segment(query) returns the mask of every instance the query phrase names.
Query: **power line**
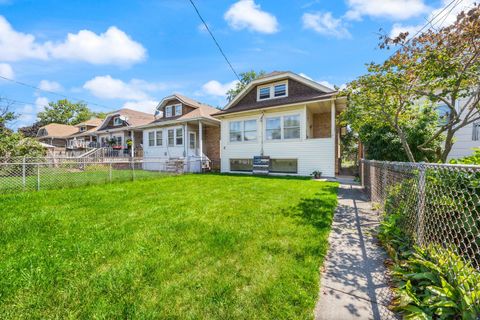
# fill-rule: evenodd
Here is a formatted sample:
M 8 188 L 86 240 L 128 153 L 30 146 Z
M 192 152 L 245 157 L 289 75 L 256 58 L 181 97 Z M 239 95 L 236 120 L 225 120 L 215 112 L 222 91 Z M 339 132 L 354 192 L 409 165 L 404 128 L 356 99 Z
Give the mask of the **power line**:
M 66 95 L 50 90 L 43 89 L 33 85 L 23 82 L 19 81 L 0 75 L 0 78 L 7 81 L 23 86 L 31 88 L 37 90 L 41 91 L 58 96 L 63 98 L 68 99 L 79 101 L 83 101 L 90 105 L 92 105 L 103 108 L 108 109 L 116 109 L 114 108 L 103 105 L 90 101 L 83 99 L 79 99 L 74 97 L 70 97 Z
M 234 74 L 239 81 L 241 81 L 240 77 L 239 76 L 228 59 L 226 55 L 222 49 L 220 45 L 216 39 L 205 21 L 201 15 L 193 0 L 189 0 L 203 24 L 215 43 L 217 47 L 227 63 Z

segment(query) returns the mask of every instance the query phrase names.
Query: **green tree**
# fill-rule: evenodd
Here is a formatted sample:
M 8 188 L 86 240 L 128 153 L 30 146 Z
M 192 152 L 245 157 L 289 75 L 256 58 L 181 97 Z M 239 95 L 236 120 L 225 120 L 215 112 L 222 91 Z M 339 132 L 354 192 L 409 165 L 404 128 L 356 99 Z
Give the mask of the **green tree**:
M 74 125 L 87 120 L 91 118 L 94 114 L 88 107 L 85 103 L 81 102 L 73 103 L 66 99 L 63 99 L 56 102 L 49 102 L 48 106 L 46 106 L 44 111 L 38 113 L 37 117 L 38 117 L 40 124 L 45 125 L 51 123 L 57 123 L 70 125 Z
M 256 79 L 265 74 L 265 73 L 266 72 L 262 71 L 257 72 L 253 70 L 249 71 L 240 73 L 240 81 L 236 83 L 235 87 L 227 91 L 227 98 L 229 102 L 233 100 L 249 83 Z

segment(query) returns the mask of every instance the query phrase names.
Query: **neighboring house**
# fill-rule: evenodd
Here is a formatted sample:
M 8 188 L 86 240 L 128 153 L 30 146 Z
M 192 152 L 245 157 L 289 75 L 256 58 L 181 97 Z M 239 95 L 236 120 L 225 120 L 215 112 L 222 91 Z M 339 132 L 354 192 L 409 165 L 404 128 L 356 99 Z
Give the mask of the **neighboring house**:
M 86 150 L 84 149 L 95 147 L 97 139 L 96 135 L 96 131 L 97 127 L 101 125 L 103 121 L 102 119 L 94 118 L 75 125 L 77 132 L 68 137 L 67 144 L 67 149 L 74 150 Z
M 473 122 L 462 128 L 457 131 L 454 136 L 454 143 L 447 160 L 455 159 L 464 157 L 472 154 L 474 148 L 480 148 L 480 119 L 479 121 Z M 458 101 L 457 110 L 464 106 L 468 98 L 465 98 Z M 438 108 L 440 112 L 440 115 L 442 115 L 441 111 L 444 110 L 443 114 L 444 113 L 448 113 L 448 107 L 440 105 Z
M 337 115 L 345 108 L 346 100 L 337 96 L 339 92 L 291 72 L 272 72 L 253 81 L 248 85 L 221 111 L 213 116 L 221 121 L 221 172 L 252 172 L 254 156 L 263 156 L 270 157 L 269 166 L 269 173 L 300 175 L 305 176 L 320 170 L 324 176 L 334 176 L 338 171 L 340 159 L 339 137 L 340 131 L 336 124 Z
M 136 128 L 154 121 L 154 116 L 155 115 L 125 108 L 108 114 L 101 124 L 96 130 L 97 142 L 99 147 L 105 147 L 110 148 L 115 152 L 108 155 L 110 156 L 142 156 L 143 135 L 141 129 Z
M 68 125 L 53 123 L 40 127 L 37 133 L 36 139 L 39 141 L 49 145 L 51 145 L 57 148 L 65 148 L 67 144 L 67 141 L 70 136 L 78 131 L 76 127 Z
M 210 116 L 220 110 L 179 94 L 174 94 L 163 99 L 157 107 L 157 113 L 159 116 L 153 122 L 139 127 L 143 129 L 144 153 L 144 160 L 153 159 L 163 159 L 167 160 L 178 159 L 184 160 L 187 171 L 197 172 L 201 170 L 201 165 L 207 165 L 209 159 L 218 161 L 220 158 L 219 146 L 220 134 L 220 121 Z M 160 165 L 153 163 L 150 164 L 146 163 L 145 168 L 150 170 L 150 166 Z

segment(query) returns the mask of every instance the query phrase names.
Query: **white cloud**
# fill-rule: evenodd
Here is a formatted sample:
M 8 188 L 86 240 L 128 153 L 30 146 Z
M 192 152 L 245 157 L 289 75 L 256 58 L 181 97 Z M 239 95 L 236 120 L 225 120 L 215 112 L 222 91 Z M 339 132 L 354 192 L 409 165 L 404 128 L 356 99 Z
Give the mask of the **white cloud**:
M 278 22 L 275 16 L 267 12 L 261 10 L 261 7 L 254 2 L 254 0 L 240 0 L 232 5 L 225 14 L 224 18 L 233 29 L 238 30 L 246 29 L 263 33 L 271 34 L 278 31 Z
M 88 90 L 92 94 L 97 97 L 105 99 L 114 99 L 137 100 L 146 100 L 150 99 L 148 92 L 160 91 L 167 89 L 168 86 L 162 83 L 152 83 L 138 79 L 133 79 L 128 82 L 125 82 L 119 79 L 112 78 L 109 74 L 105 76 L 98 76 L 86 82 L 83 86 L 83 88 Z
M 330 12 L 319 12 L 315 13 L 306 13 L 302 16 L 303 26 L 304 28 L 313 30 L 318 33 L 323 35 L 330 36 L 338 38 L 347 38 L 351 36 L 349 32 L 341 19 L 334 18 Z
M 11 79 L 15 78 L 14 77 L 14 72 L 12 67 L 11 66 L 11 65 L 4 63 L 0 63 L 0 76 L 5 77 Z
M 363 16 L 367 16 L 384 18 L 384 17 L 397 20 L 403 20 L 415 17 L 425 13 L 429 11 L 429 7 L 425 4 L 423 0 L 348 0 L 347 3 L 349 9 L 345 15 L 346 18 L 352 20 L 360 20 Z
M 461 2 L 457 2 L 453 3 L 449 0 L 442 0 L 442 4 L 439 8 L 432 10 L 426 19 L 436 28 L 440 28 L 451 24 L 455 22 L 458 14 L 462 11 L 467 10 L 473 6 L 476 0 L 464 0 Z M 399 33 L 404 32 L 408 32 L 410 37 L 416 34 L 424 25 L 424 23 L 417 25 L 404 25 L 400 23 L 397 23 L 392 26 L 392 29 L 390 33 L 390 37 L 396 37 Z M 422 30 L 427 30 L 429 26 Z
M 19 115 L 18 121 L 15 124 L 16 127 L 28 126 L 34 123 L 37 119 L 37 114 L 45 109 L 45 106 L 47 106 L 49 101 L 47 97 L 38 97 L 35 101 L 35 105 L 29 104 L 25 105 L 17 111 Z
M 60 83 L 53 81 L 45 80 L 41 80 L 38 86 L 41 90 L 50 91 L 62 91 L 63 89 L 63 88 Z
M 142 100 L 140 101 L 128 101 L 123 104 L 123 107 L 139 111 L 150 113 L 154 114 L 156 108 L 158 104 L 158 101 L 152 100 Z
M 238 82 L 237 80 L 223 84 L 216 80 L 211 80 L 206 83 L 202 86 L 202 90 L 205 94 L 215 96 L 225 97 L 226 96 L 226 92 L 234 87 Z
M 318 81 L 318 83 L 327 87 L 334 90 L 334 88 L 335 90 L 334 85 L 327 81 Z
M 65 40 L 58 42 L 48 41 L 44 43 L 37 42 L 34 35 L 16 31 L 4 17 L 0 15 L 0 60 L 7 61 L 17 61 L 27 59 L 39 59 L 43 60 L 54 59 L 59 59 L 75 61 L 83 61 L 94 64 L 106 64 L 127 65 L 144 60 L 146 56 L 146 50 L 141 44 L 131 39 L 126 33 L 114 26 L 108 28 L 105 33 L 97 34 L 88 30 L 82 30 L 75 34 L 69 33 Z

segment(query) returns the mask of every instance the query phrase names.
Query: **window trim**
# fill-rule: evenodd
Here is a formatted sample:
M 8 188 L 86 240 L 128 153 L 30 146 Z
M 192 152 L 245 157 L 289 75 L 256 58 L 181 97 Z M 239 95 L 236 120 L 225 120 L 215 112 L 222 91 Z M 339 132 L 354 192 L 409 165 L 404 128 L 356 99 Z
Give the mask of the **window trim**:
M 182 104 L 176 104 L 175 106 L 174 104 L 175 116 L 181 116 L 183 113 L 183 109 Z M 180 111 L 178 114 L 177 111 L 180 106 Z
M 163 129 L 158 130 L 154 131 L 155 132 L 154 136 L 155 144 L 156 147 L 162 147 L 163 145 Z M 158 139 L 158 135 L 160 132 L 160 139 Z M 160 144 L 157 143 L 160 141 Z
M 124 123 L 123 122 L 120 118 L 120 116 L 117 116 L 113 118 L 113 125 L 116 126 L 120 126 Z M 117 120 L 119 120 L 118 124 L 117 121 Z
M 288 113 L 290 114 L 274 115 L 266 117 L 265 118 L 264 133 L 265 141 L 268 142 L 291 141 L 298 141 L 302 139 L 302 118 L 301 113 Z M 285 138 L 284 133 L 285 128 L 284 123 L 284 119 L 285 117 L 289 117 L 291 116 L 298 116 L 299 118 L 299 126 L 298 126 L 300 133 L 298 138 Z M 281 138 L 279 139 L 268 139 L 267 132 L 267 124 L 266 124 L 268 119 L 272 119 L 275 118 L 280 118 L 280 126 Z M 297 128 L 295 127 L 286 127 L 289 128 Z
M 175 145 L 175 130 L 174 128 L 170 128 L 168 129 L 167 130 L 167 147 L 174 147 Z M 172 142 L 170 145 L 170 133 L 172 133 Z
M 228 138 L 229 143 L 254 143 L 258 141 L 258 134 L 259 130 L 258 125 L 258 119 L 256 118 L 248 118 L 248 119 L 229 121 L 228 124 L 228 134 L 229 140 Z M 249 122 L 247 121 L 255 121 L 255 126 L 256 138 L 253 140 L 245 140 L 245 122 Z M 238 122 L 241 124 L 240 129 L 240 131 L 234 131 L 236 132 L 240 132 L 241 137 L 241 141 L 234 140 L 233 142 L 231 139 L 231 132 L 232 132 L 230 128 L 231 123 L 235 123 Z M 248 132 L 253 132 L 253 130 L 248 130 Z
M 275 99 L 285 98 L 288 97 L 289 93 L 289 89 L 288 80 L 281 80 L 283 81 L 279 81 L 272 83 L 257 86 L 257 102 Z M 279 96 L 275 96 L 275 86 L 281 85 L 284 84 L 285 86 L 285 95 Z M 260 90 L 265 88 L 269 88 L 270 93 L 268 98 L 260 98 Z
M 177 127 L 174 129 L 175 135 L 175 146 L 183 146 L 184 144 L 184 128 L 182 127 Z M 182 139 L 182 143 L 180 144 L 177 143 L 177 139 L 178 139 L 180 138 Z M 179 129 L 180 131 L 181 129 L 181 134 L 179 137 L 177 134 Z
M 173 117 L 173 115 L 174 105 L 167 105 L 165 108 L 165 117 L 168 118 Z
M 156 135 L 155 137 L 156 134 L 155 131 L 149 131 L 148 134 L 147 138 L 148 142 L 148 146 L 150 147 L 154 147 L 155 145 L 156 140 L 155 142 Z

